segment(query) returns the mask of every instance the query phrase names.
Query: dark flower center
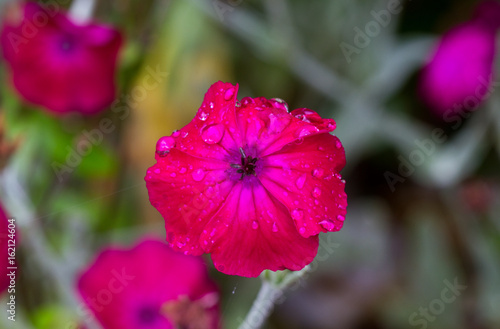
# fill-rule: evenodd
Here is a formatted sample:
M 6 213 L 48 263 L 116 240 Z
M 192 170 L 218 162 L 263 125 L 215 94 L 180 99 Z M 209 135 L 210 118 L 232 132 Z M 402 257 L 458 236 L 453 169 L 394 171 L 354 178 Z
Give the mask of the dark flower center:
M 242 156 L 241 159 L 241 164 L 231 164 L 231 167 L 239 169 L 236 172 L 242 175 L 241 176 L 240 180 L 244 178 L 245 176 L 252 175 L 256 176 L 256 172 L 255 171 L 256 167 L 256 163 L 258 159 L 250 156 L 247 156 L 242 148 L 240 148 L 240 152 Z
M 155 308 L 150 306 L 146 306 L 142 308 L 139 311 L 138 318 L 139 316 L 139 322 L 143 324 L 151 324 L 155 322 L 159 316 L 159 311 Z
M 76 39 L 73 36 L 69 35 L 63 35 L 65 36 L 61 36 L 61 38 L 59 41 L 59 48 L 62 53 L 69 53 L 73 52 L 76 47 L 77 41 L 76 43 Z

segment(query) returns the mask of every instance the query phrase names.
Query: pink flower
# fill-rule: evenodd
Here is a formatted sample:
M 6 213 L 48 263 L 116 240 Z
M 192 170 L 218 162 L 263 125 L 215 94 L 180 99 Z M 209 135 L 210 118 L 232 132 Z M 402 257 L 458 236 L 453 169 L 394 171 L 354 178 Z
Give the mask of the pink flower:
M 91 266 L 81 275 L 78 284 L 81 295 L 90 309 L 105 329 L 169 329 L 180 328 L 199 329 L 218 328 L 218 293 L 215 285 L 208 276 L 206 267 L 201 258 L 187 256 L 174 252 L 165 243 L 155 240 L 145 240 L 131 249 L 108 249 L 102 252 Z
M 2 208 L 0 204 L 0 293 L 6 290 L 9 285 L 10 279 L 7 275 L 10 271 L 6 269 L 10 266 L 8 263 L 8 245 L 9 235 L 8 226 L 9 224 L 7 216 Z
M 148 171 L 145 179 L 151 203 L 163 216 L 167 233 L 167 240 L 174 250 L 195 255 L 210 253 L 216 267 L 222 273 L 251 277 L 257 276 L 264 270 L 300 270 L 314 259 L 318 248 L 318 236 L 320 232 L 337 231 L 341 229 L 345 218 L 347 204 L 344 183 L 339 173 L 345 164 L 344 148 L 338 138 L 330 134 L 336 127 L 334 120 L 321 118 L 316 112 L 303 108 L 289 112 L 286 103 L 278 99 L 253 98 L 245 97 L 239 103 L 236 98 L 238 87 L 228 83 L 218 82 L 210 87 L 196 116 L 187 126 L 157 141 L 156 162 Z
M 491 84 L 495 51 L 495 36 L 500 20 L 500 4 L 487 1 L 478 7 L 473 20 L 452 29 L 443 36 L 437 48 L 422 73 L 420 81 L 420 92 L 425 102 L 446 120 L 450 114 L 474 110 L 486 99 L 491 92 Z
M 13 84 L 19 93 L 29 102 L 46 107 L 50 111 L 59 114 L 73 111 L 85 114 L 93 114 L 102 110 L 111 104 L 115 96 L 115 76 L 117 55 L 123 39 L 117 30 L 102 25 L 92 24 L 80 25 L 74 22 L 63 13 L 46 10 L 35 3 L 29 2 L 24 5 L 24 14 L 7 16 L 0 36 L 0 40 L 4 56 L 10 67 Z

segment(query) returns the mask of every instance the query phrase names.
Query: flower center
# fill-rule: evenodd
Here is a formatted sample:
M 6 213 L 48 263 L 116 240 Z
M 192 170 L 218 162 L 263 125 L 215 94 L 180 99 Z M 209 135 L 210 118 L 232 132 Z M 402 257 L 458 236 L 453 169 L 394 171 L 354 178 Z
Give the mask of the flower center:
M 60 37 L 58 44 L 59 51 L 63 54 L 68 54 L 72 53 L 75 49 L 77 44 L 75 38 L 69 35 L 64 35 Z
M 139 310 L 139 314 L 138 315 L 140 323 L 145 324 L 151 324 L 155 322 L 158 318 L 159 317 L 159 313 L 157 309 L 153 307 L 149 306 L 145 306 Z
M 242 156 L 241 159 L 241 164 L 231 164 L 231 167 L 239 169 L 236 172 L 242 175 L 241 176 L 240 180 L 242 180 L 245 176 L 252 175 L 256 176 L 256 163 L 258 159 L 250 156 L 247 156 L 242 148 L 240 148 L 240 152 Z

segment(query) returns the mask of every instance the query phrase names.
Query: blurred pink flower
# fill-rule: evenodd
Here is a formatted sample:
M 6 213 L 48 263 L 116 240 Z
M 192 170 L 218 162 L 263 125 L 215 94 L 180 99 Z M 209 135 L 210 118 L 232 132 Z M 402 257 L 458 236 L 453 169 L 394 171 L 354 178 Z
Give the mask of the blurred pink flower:
M 303 108 L 288 112 L 288 107 L 283 100 L 244 97 L 240 104 L 237 99 L 238 87 L 228 83 L 218 82 L 210 87 L 196 116 L 187 126 L 169 136 L 163 137 L 157 143 L 156 164 L 149 168 L 145 179 L 151 203 L 163 216 L 167 233 L 167 240 L 174 250 L 196 255 L 210 253 L 217 269 L 223 273 L 251 277 L 257 276 L 264 270 L 300 270 L 312 261 L 317 254 L 319 233 L 337 231 L 342 228 L 346 213 L 347 201 L 343 181 L 339 173 L 345 165 L 344 149 L 338 138 L 330 134 L 336 127 L 334 119 L 323 119 L 314 111 Z
M 117 63 L 117 55 L 122 43 L 121 35 L 117 30 L 102 25 L 92 24 L 80 25 L 74 22 L 64 13 L 51 11 L 29 1 L 23 6 L 23 14 L 12 12 L 5 19 L 0 38 L 3 54 L 10 68 L 13 84 L 19 93 L 29 102 L 46 107 L 50 111 L 59 114 L 73 111 L 85 114 L 92 114 L 101 111 L 111 104 L 115 96 L 115 74 Z
M 78 283 L 79 291 L 89 308 L 105 329 L 168 329 L 172 328 L 205 329 L 218 329 L 219 318 L 218 311 L 218 293 L 215 285 L 208 276 L 207 269 L 201 258 L 179 254 L 171 250 L 165 243 L 154 240 L 145 240 L 131 249 L 108 249 L 102 252 L 95 261 L 81 276 Z
M 424 101 L 441 116 L 447 121 L 449 115 L 463 111 L 471 111 L 476 109 L 481 103 L 491 93 L 493 66 L 495 55 L 495 36 L 500 20 L 500 4 L 495 1 L 486 1 L 478 7 L 472 20 L 453 28 L 443 35 L 427 66 L 423 69 L 420 81 L 420 93 Z

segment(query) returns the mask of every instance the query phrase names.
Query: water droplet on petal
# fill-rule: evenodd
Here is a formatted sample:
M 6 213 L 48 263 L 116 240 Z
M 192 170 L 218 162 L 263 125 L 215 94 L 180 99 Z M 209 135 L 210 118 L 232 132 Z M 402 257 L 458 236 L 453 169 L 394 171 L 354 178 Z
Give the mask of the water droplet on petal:
M 276 134 L 280 133 L 286 128 L 287 122 L 283 120 L 280 120 L 275 114 L 271 113 L 270 115 L 269 113 L 269 126 L 268 128 L 270 133 L 272 134 Z
M 296 137 L 300 138 L 303 137 L 307 136 L 320 131 L 317 127 L 310 125 L 312 126 L 306 126 L 299 129 L 296 134 Z
M 219 142 L 222 138 L 224 134 L 225 130 L 223 125 L 218 123 L 214 124 L 204 127 L 201 132 L 202 139 L 208 144 L 215 144 Z
M 205 173 L 203 169 L 199 168 L 200 169 L 197 169 L 192 172 L 192 176 L 194 180 L 198 182 L 202 180 L 203 180 L 204 176 L 205 178 Z
M 212 110 L 214 107 L 214 103 L 213 102 L 209 102 L 209 106 Z
M 294 209 L 291 213 L 292 218 L 297 221 L 301 220 L 303 217 L 303 211 L 299 209 Z
M 235 90 L 233 87 L 229 87 L 231 88 L 227 89 L 224 95 L 224 99 L 227 101 L 231 100 L 233 98 Z
M 206 121 L 208 119 L 209 115 L 209 113 L 202 111 L 200 111 L 199 114 L 199 119 L 202 121 Z
M 169 136 L 165 136 L 160 138 L 157 142 L 156 147 L 156 153 L 161 156 L 165 156 L 175 145 L 175 140 L 173 137 Z
M 253 98 L 249 97 L 245 97 L 241 100 L 241 104 L 244 106 L 246 106 L 250 104 L 255 104 L 255 102 Z
M 182 174 L 186 173 L 187 171 L 188 170 L 184 167 L 180 168 L 179 172 Z
M 315 187 L 312 192 L 312 195 L 316 198 L 320 197 L 321 195 L 321 189 L 317 187 Z
M 320 168 L 318 168 L 313 170 L 312 175 L 317 178 L 322 178 L 324 174 L 324 170 Z
M 172 173 L 169 175 L 173 178 L 176 177 L 176 173 Z
M 254 220 L 252 223 L 252 229 L 258 229 L 259 225 L 257 221 Z
M 331 231 L 335 229 L 335 224 L 330 220 L 324 220 L 320 222 L 319 221 L 319 226 L 320 225 L 325 229 L 328 231 Z
M 277 232 L 278 230 L 278 228 L 276 222 L 273 222 L 272 228 L 272 232 Z
M 336 148 L 339 149 L 343 146 L 342 145 L 340 141 L 338 140 L 336 140 L 335 145 Z
M 154 170 L 155 175 L 156 174 L 160 174 L 161 170 L 158 168 Z
M 306 230 L 304 227 L 302 227 L 299 229 L 299 233 L 301 234 L 304 234 Z
M 338 215 L 337 218 L 337 220 L 342 221 L 346 220 L 345 219 L 345 216 L 341 215 Z
M 272 98 L 271 100 L 273 107 L 277 108 L 282 109 L 288 112 L 289 110 L 288 104 L 283 100 L 279 98 Z
M 296 181 L 296 184 L 297 188 L 302 189 L 304 186 L 306 179 L 306 174 L 301 175 Z
M 336 129 L 336 123 L 332 122 L 329 122 L 327 125 L 327 129 L 330 131 L 332 131 Z

